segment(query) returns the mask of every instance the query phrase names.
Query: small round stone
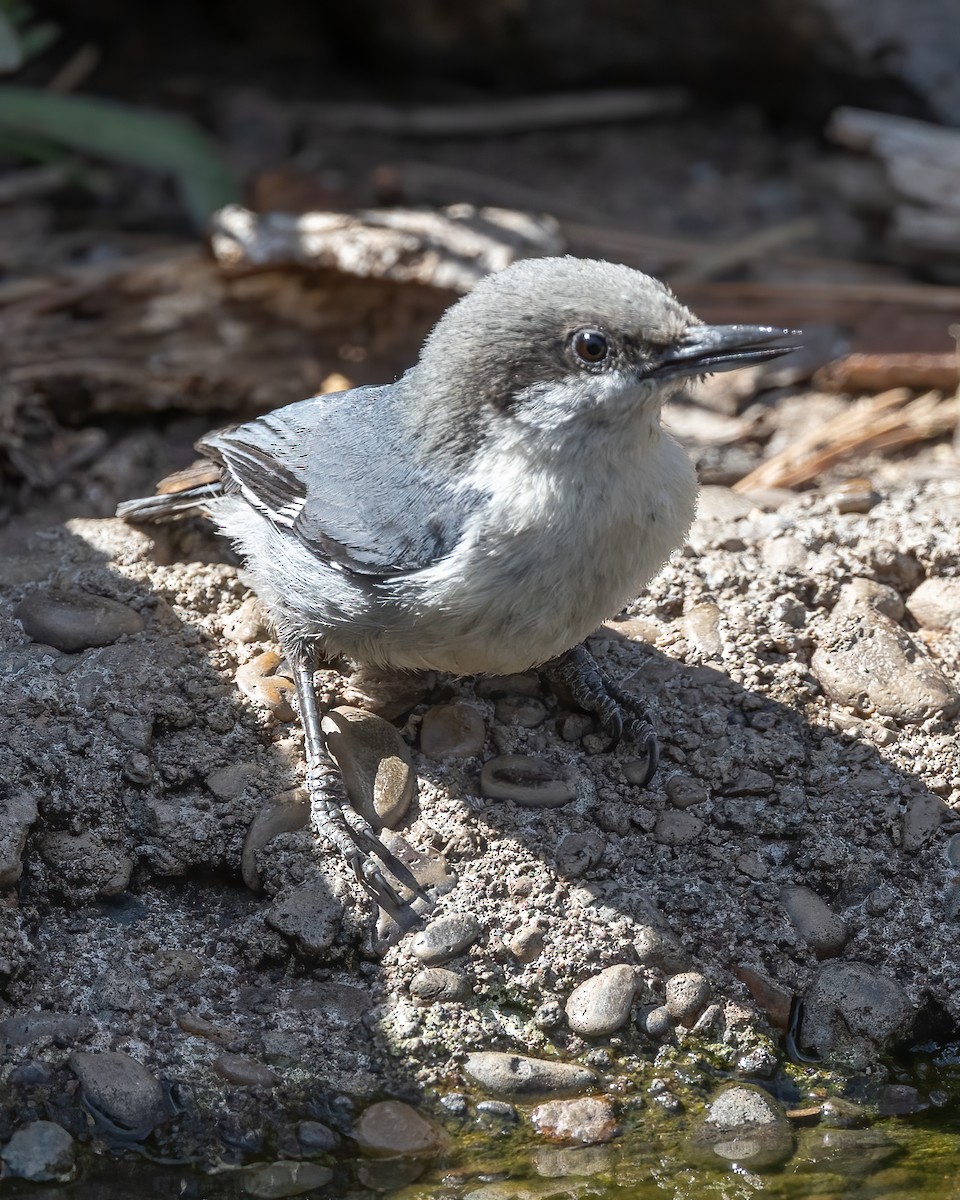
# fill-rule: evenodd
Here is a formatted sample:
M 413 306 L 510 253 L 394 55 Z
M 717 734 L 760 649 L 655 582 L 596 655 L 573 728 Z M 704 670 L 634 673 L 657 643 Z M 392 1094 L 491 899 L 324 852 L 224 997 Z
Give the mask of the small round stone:
M 919 585 L 907 600 L 907 609 L 922 629 L 945 630 L 960 626 L 960 577 L 947 578 L 932 576 Z
M 693 1024 L 696 1019 L 706 1006 L 710 993 L 709 985 L 704 976 L 696 972 L 684 972 L 673 976 L 666 981 L 665 996 L 665 1007 L 674 1020 L 688 1026 Z
M 418 1001 L 425 1004 L 444 1002 L 453 1002 L 463 998 L 467 991 L 465 979 L 456 972 L 440 967 L 429 967 L 419 972 L 411 981 L 409 985 L 410 994 Z
M 544 950 L 544 937 L 542 929 L 537 924 L 531 924 L 523 927 L 512 936 L 506 940 L 505 944 L 511 955 L 521 963 L 528 964 L 536 960 Z
M 242 693 L 255 703 L 268 709 L 281 723 L 295 720 L 295 715 L 291 702 L 296 690 L 293 679 L 277 673 L 282 663 L 281 656 L 274 652 L 265 652 L 239 667 L 235 677 L 237 686 Z
M 25 632 L 32 641 L 46 644 L 66 653 L 75 653 L 88 648 L 110 645 L 122 637 L 139 633 L 146 627 L 143 617 L 128 606 L 111 599 L 80 590 L 67 591 L 55 588 L 40 588 L 30 593 L 18 606 L 16 614 Z
M 487 761 L 481 770 L 480 787 L 482 796 L 497 800 L 511 800 L 525 807 L 559 807 L 576 798 L 579 789 L 576 774 L 571 768 L 551 764 L 541 759 L 528 756 L 504 755 Z
M 323 955 L 329 950 L 339 929 L 344 911 L 343 901 L 332 892 L 326 878 L 318 874 L 304 882 L 273 904 L 265 914 L 266 921 L 273 929 L 294 941 L 301 952 L 310 955 Z
M 363 1111 L 352 1132 L 352 1137 L 363 1152 L 374 1156 L 431 1158 L 442 1152 L 449 1143 L 449 1137 L 438 1125 L 424 1117 L 408 1104 L 394 1100 L 376 1102 Z
M 434 760 L 471 757 L 480 753 L 483 748 L 486 732 L 482 715 L 474 706 L 466 703 L 447 704 L 430 707 L 423 715 L 420 731 L 420 747 L 423 754 Z
M 78 1078 L 88 1106 L 107 1120 L 137 1138 L 143 1138 L 171 1114 L 161 1085 L 145 1066 L 123 1053 L 114 1051 L 98 1052 L 74 1052 L 69 1059 L 69 1066 Z
M 497 701 L 495 707 L 495 715 L 498 722 L 505 725 L 526 728 L 537 728 L 546 720 L 547 710 L 543 702 L 538 697 L 524 696 L 506 696 Z
M 667 779 L 664 788 L 671 802 L 677 809 L 684 809 L 707 801 L 710 797 L 709 788 L 699 780 L 680 774 L 674 774 Z
M 797 932 L 819 958 L 830 958 L 840 953 L 848 939 L 848 932 L 844 921 L 830 910 L 824 901 L 808 888 L 797 885 L 788 885 L 781 889 L 780 900 Z
M 539 1059 L 529 1056 L 497 1051 L 481 1051 L 468 1055 L 464 1066 L 465 1074 L 482 1087 L 496 1094 L 517 1096 L 580 1092 L 596 1084 L 596 1076 L 593 1071 L 575 1064 Z
M 674 846 L 685 845 L 696 840 L 704 830 L 704 821 L 688 812 L 667 810 L 658 816 L 653 831 L 653 839 L 661 845 Z
M 75 1150 L 73 1138 L 63 1127 L 51 1121 L 40 1120 L 31 1122 L 16 1130 L 0 1154 L 3 1161 L 5 1175 L 37 1182 L 69 1182 L 75 1175 Z
M 681 972 L 687 965 L 688 955 L 679 941 L 670 933 L 651 926 L 640 926 L 634 940 L 634 947 L 638 960 L 642 965 L 655 968 L 666 972 Z
M 464 913 L 453 913 L 432 921 L 411 940 L 410 949 L 417 959 L 429 966 L 440 965 L 456 957 L 478 940 L 483 931 L 481 925 L 472 915 Z
M 579 1099 L 550 1101 L 536 1107 L 530 1114 L 530 1120 L 539 1133 L 549 1140 L 565 1144 L 584 1145 L 602 1144 L 611 1140 L 618 1131 L 615 1113 L 609 1101 L 603 1098 L 588 1097 Z
M 213 1067 L 216 1073 L 229 1082 L 242 1086 L 251 1086 L 271 1088 L 277 1085 L 278 1079 L 274 1072 L 263 1064 L 241 1055 L 228 1053 L 220 1056 L 213 1061 Z
M 397 729 L 383 718 L 357 708 L 339 707 L 326 714 L 321 721 L 326 740 L 326 747 L 340 769 L 347 793 L 354 808 L 376 829 L 397 827 L 405 815 L 416 791 L 416 780 L 409 749 Z
M 593 830 L 583 833 L 571 833 L 566 835 L 559 844 L 556 851 L 556 866 L 559 873 L 566 878 L 578 878 L 602 859 L 605 848 L 604 839 Z
M 662 1005 L 643 1011 L 638 1020 L 639 1027 L 653 1040 L 663 1040 L 671 1035 L 675 1022 L 666 1006 Z
M 759 1088 L 737 1085 L 726 1089 L 707 1107 L 706 1122 L 719 1130 L 726 1131 L 735 1130 L 745 1125 L 761 1126 L 784 1123 L 785 1117 L 783 1111 L 775 1099 Z
M 283 1161 L 260 1164 L 245 1169 L 242 1175 L 243 1193 L 259 1200 L 284 1200 L 289 1197 L 312 1194 L 329 1184 L 333 1177 L 333 1171 L 328 1167 L 308 1162 Z
M 607 968 L 578 986 L 568 999 L 565 1006 L 568 1023 L 572 1031 L 584 1037 L 601 1037 L 610 1034 L 623 1026 L 628 1019 L 636 990 L 636 975 L 630 966 L 619 964 Z

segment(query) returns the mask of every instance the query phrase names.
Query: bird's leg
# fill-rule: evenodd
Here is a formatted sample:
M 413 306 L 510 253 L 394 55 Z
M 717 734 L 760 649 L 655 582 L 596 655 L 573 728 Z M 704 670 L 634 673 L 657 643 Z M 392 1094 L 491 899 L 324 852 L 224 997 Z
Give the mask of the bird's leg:
M 605 731 L 613 738 L 615 747 L 625 732 L 644 748 L 648 762 L 647 771 L 641 786 L 646 786 L 656 773 L 659 757 L 657 739 L 645 708 L 640 700 L 626 692 L 603 674 L 595 660 L 584 645 L 580 644 L 544 665 L 540 671 L 549 682 L 563 684 L 571 693 L 576 703 L 586 711 L 596 715 Z
M 413 924 L 417 918 L 385 877 L 379 865 L 371 855 L 376 855 L 400 881 L 418 896 L 423 896 L 422 890 L 411 872 L 384 847 L 367 821 L 349 805 L 340 774 L 327 750 L 313 683 L 314 663 L 300 652 L 287 650 L 287 654 L 296 687 L 298 707 L 305 738 L 306 785 L 310 801 L 312 823 L 317 832 L 331 844 L 354 871 L 360 883 L 393 918 L 403 925 Z

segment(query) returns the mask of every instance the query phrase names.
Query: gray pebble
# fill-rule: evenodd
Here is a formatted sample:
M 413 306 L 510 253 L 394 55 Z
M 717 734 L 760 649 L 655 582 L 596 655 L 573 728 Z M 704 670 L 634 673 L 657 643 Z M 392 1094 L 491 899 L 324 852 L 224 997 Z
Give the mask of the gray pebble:
M 325 877 L 316 875 L 273 904 L 265 913 L 266 922 L 278 932 L 294 940 L 299 950 L 309 955 L 322 955 L 330 948 L 339 929 L 344 909 L 342 901 L 333 894 Z
M 893 588 L 868 577 L 855 577 L 841 588 L 833 614 L 855 616 L 867 609 L 880 613 L 895 622 L 899 622 L 904 616 L 904 606 L 899 593 Z
M 704 828 L 704 821 L 689 812 L 668 810 L 658 815 L 653 832 L 653 838 L 658 844 L 672 846 L 684 845 L 696 840 L 701 834 Z
M 830 961 L 820 967 L 806 995 L 802 1031 L 804 1045 L 823 1055 L 838 1053 L 847 1058 L 854 1069 L 860 1069 L 875 1061 L 878 1050 L 905 1030 L 914 1016 L 914 1007 L 908 995 L 895 979 L 866 964 L 843 961 Z
M 569 997 L 565 1006 L 568 1023 L 572 1031 L 583 1037 L 602 1037 L 620 1029 L 628 1020 L 636 989 L 636 977 L 634 969 L 624 963 L 607 968 L 578 986 Z
M 259 766 L 254 762 L 240 762 L 230 764 L 207 775 L 205 782 L 208 789 L 219 799 L 228 800 L 236 799 L 253 783 L 259 778 Z
M 75 1151 L 73 1138 L 63 1127 L 51 1121 L 37 1120 L 18 1128 L 0 1153 L 4 1166 L 4 1174 L 36 1182 L 67 1182 L 75 1176 Z
M 244 1194 L 254 1197 L 258 1200 L 281 1200 L 285 1198 L 314 1193 L 329 1184 L 334 1174 L 330 1168 L 310 1162 L 296 1162 L 283 1160 L 272 1163 L 259 1164 L 245 1169 L 241 1176 Z
M 570 767 L 552 764 L 538 758 L 516 755 L 503 755 L 487 761 L 481 770 L 480 787 L 482 796 L 497 800 L 511 800 L 525 807 L 558 807 L 576 798 L 578 791 L 577 773 Z
M 494 1093 L 519 1096 L 583 1091 L 596 1084 L 596 1076 L 593 1071 L 575 1064 L 539 1059 L 528 1056 L 496 1051 L 482 1051 L 468 1055 L 464 1067 L 467 1076 L 482 1087 Z
M 513 957 L 522 963 L 528 964 L 536 960 L 544 950 L 544 935 L 542 929 L 536 924 L 530 924 L 523 927 L 505 941 L 505 945 Z
M 410 994 L 418 1001 L 425 1004 L 457 1001 L 463 998 L 467 991 L 466 982 L 462 976 L 456 972 L 440 967 L 429 967 L 417 973 L 409 984 Z
M 538 728 L 547 717 L 547 710 L 542 700 L 534 696 L 506 696 L 497 701 L 495 707 L 495 717 L 501 724 L 526 728 Z
M 453 913 L 432 921 L 411 940 L 410 949 L 416 958 L 428 965 L 440 965 L 456 957 L 480 938 L 483 931 L 481 925 L 471 914 Z
M 420 731 L 420 747 L 423 754 L 433 759 L 473 757 L 482 751 L 486 734 L 484 721 L 480 712 L 472 705 L 464 703 L 431 706 L 423 715 Z
M 664 788 L 672 804 L 679 809 L 684 809 L 706 801 L 710 798 L 709 788 L 699 780 L 678 773 L 671 776 L 667 779 Z
M 556 851 L 556 866 L 559 873 L 567 878 L 576 878 L 582 876 L 586 871 L 601 861 L 605 848 L 605 842 L 595 831 L 589 831 L 584 833 L 571 833 L 566 835 L 559 844 Z
M 32 1011 L 24 1014 L 8 1018 L 0 1022 L 0 1038 L 7 1046 L 25 1046 L 41 1040 L 50 1039 L 63 1043 L 75 1041 L 95 1029 L 95 1025 L 90 1017 L 47 1011 Z
M 37 820 L 38 810 L 36 798 L 26 789 L 11 789 L 7 795 L 0 799 L 0 886 L 8 887 L 16 883 L 22 872 L 22 856 L 30 826 Z
M 228 1053 L 218 1056 L 212 1063 L 214 1071 L 228 1082 L 242 1086 L 273 1088 L 279 1081 L 277 1075 L 266 1065 L 239 1054 Z
M 724 794 L 732 797 L 749 796 L 770 796 L 774 789 L 774 779 L 769 773 L 752 768 L 746 768 L 737 776 L 736 780 L 724 789 Z
M 946 851 L 947 862 L 954 867 L 960 867 L 960 833 L 952 835 L 947 844 Z
M 530 1121 L 539 1133 L 551 1141 L 570 1144 L 593 1145 L 609 1142 L 618 1132 L 616 1116 L 612 1104 L 604 1097 L 586 1097 L 569 1100 L 552 1100 L 538 1106 L 529 1113 Z
M 673 1031 L 674 1023 L 672 1016 L 665 1005 L 660 1005 L 643 1011 L 638 1020 L 639 1027 L 651 1038 L 655 1040 L 662 1040 L 668 1038 Z
M 783 1110 L 774 1099 L 761 1089 L 743 1085 L 735 1085 L 722 1093 L 709 1105 L 704 1119 L 694 1132 L 694 1143 L 708 1150 L 714 1163 L 717 1159 L 749 1169 L 762 1169 L 776 1166 L 790 1157 L 794 1148 L 793 1135 Z
M 922 793 L 911 798 L 907 804 L 902 820 L 901 846 L 903 850 L 909 853 L 917 853 L 939 829 L 944 817 L 949 810 L 943 801 L 933 793 Z
M 69 1066 L 80 1081 L 83 1096 L 91 1110 L 136 1138 L 146 1137 L 153 1129 L 170 1115 L 164 1092 L 160 1084 L 147 1068 L 122 1052 L 106 1051 L 97 1053 L 75 1052 L 69 1057 Z
M 326 713 L 321 721 L 327 748 L 340 770 L 347 793 L 353 806 L 375 829 L 394 828 L 403 820 L 415 793 L 416 780 L 409 749 L 395 726 L 377 715 L 356 708 L 340 707 Z
M 907 601 L 907 609 L 922 629 L 945 630 L 960 626 L 960 578 L 942 578 L 933 576 L 927 579 L 912 593 Z
M 351 1135 L 362 1151 L 378 1156 L 430 1158 L 437 1155 L 447 1147 L 450 1139 L 441 1127 L 423 1116 L 409 1104 L 394 1100 L 384 1100 L 373 1104 L 366 1108 L 354 1126 Z
M 706 1006 L 710 993 L 710 987 L 704 976 L 696 972 L 686 972 L 674 975 L 667 980 L 665 988 L 665 1007 L 674 1020 L 686 1026 L 691 1026 Z
M 482 1100 L 477 1103 L 476 1110 L 481 1124 L 489 1128 L 502 1128 L 506 1126 L 515 1125 L 519 1120 L 519 1114 L 515 1106 L 505 1101 L 491 1100 Z
M 960 706 L 960 695 L 918 644 L 892 620 L 881 613 L 867 610 L 857 616 L 841 614 L 832 618 L 811 661 L 811 669 L 830 700 L 852 708 L 860 714 L 872 713 L 914 724 L 935 715 L 952 716 Z
M 333 1151 L 340 1143 L 340 1138 L 338 1134 L 323 1123 L 310 1120 L 303 1120 L 297 1126 L 297 1137 L 302 1147 L 309 1153 L 325 1153 Z
M 821 1107 L 821 1124 L 827 1127 L 844 1129 L 865 1127 L 870 1121 L 870 1114 L 858 1104 L 843 1097 L 833 1097 L 824 1101 Z
M 47 644 L 66 653 L 75 653 L 89 648 L 110 645 L 120 637 L 134 635 L 146 628 L 143 617 L 125 604 L 77 589 L 69 591 L 53 588 L 41 588 L 29 594 L 17 607 L 16 615 L 31 641 Z
M 781 889 L 780 899 L 792 923 L 800 936 L 819 958 L 830 958 L 840 953 L 849 938 L 845 922 L 838 916 L 811 889 L 800 886 L 788 885 Z
M 639 927 L 634 939 L 634 948 L 639 962 L 644 966 L 652 967 L 666 972 L 673 973 L 684 970 L 688 964 L 688 955 L 684 948 L 672 933 L 658 929 L 653 926 L 647 925 Z
M 559 730 L 561 736 L 565 741 L 572 742 L 578 741 L 593 729 L 594 722 L 590 715 L 583 713 L 572 713 L 566 715 L 560 723 Z

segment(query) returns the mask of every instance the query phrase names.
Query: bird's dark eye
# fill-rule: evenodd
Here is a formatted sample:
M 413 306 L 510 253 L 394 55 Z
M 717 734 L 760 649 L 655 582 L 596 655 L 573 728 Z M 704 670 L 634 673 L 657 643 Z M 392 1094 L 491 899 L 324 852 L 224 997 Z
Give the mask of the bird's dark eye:
M 585 329 L 579 331 L 574 335 L 572 343 L 574 352 L 583 363 L 591 365 L 598 364 L 608 357 L 610 350 L 610 344 L 608 338 L 603 332 L 593 329 Z

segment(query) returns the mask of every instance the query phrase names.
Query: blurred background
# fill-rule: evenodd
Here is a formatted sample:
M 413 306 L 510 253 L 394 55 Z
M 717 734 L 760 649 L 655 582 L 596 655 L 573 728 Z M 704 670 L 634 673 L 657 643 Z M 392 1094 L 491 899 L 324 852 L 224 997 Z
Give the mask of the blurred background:
M 957 335 L 960 316 L 960 29 L 953 0 L 688 0 L 489 0 L 356 0 L 350 5 L 173 2 L 133 9 L 119 0 L 1 0 L 0 26 L 0 520 L 111 514 L 117 499 L 151 489 L 155 477 L 190 460 L 192 441 L 208 428 L 322 391 L 393 378 L 411 362 L 427 329 L 455 296 L 517 256 L 565 252 L 625 262 L 663 277 L 704 320 L 803 326 L 807 349 L 788 360 L 717 378 L 669 407 L 668 422 L 696 459 L 702 478 L 770 508 L 797 488 L 833 488 L 839 505 L 864 507 L 888 483 L 957 472 Z

